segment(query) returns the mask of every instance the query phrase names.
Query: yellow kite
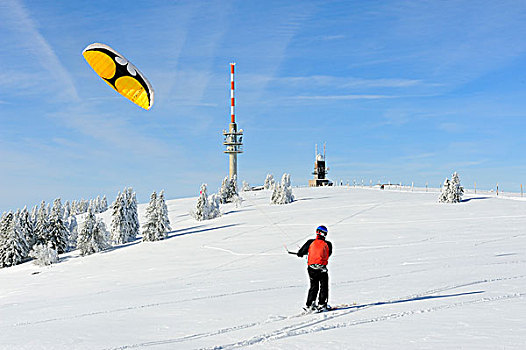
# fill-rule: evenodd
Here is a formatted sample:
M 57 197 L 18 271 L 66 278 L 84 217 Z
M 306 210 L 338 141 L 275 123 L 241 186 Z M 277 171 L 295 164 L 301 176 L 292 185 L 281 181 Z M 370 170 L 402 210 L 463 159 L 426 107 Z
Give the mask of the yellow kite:
M 144 109 L 149 110 L 153 104 L 154 100 L 154 91 L 151 85 L 144 75 L 130 62 L 120 54 L 109 46 L 99 43 L 93 43 L 85 48 L 83 52 L 84 57 L 88 63 L 100 77 L 119 93 Z

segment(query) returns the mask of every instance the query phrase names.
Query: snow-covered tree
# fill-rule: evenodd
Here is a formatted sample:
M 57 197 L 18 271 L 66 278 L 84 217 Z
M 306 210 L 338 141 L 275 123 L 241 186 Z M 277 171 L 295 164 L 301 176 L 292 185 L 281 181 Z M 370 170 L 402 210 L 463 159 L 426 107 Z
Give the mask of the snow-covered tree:
M 126 188 L 119 193 L 115 201 L 111 206 L 112 212 L 112 219 L 110 227 L 112 243 L 116 244 L 123 244 L 129 242 L 134 241 L 139 232 L 140 225 L 138 218 L 137 204 L 136 195 L 132 188 Z
M 146 218 L 146 222 L 143 226 L 143 241 L 157 241 L 157 222 L 158 218 L 157 211 L 157 195 L 155 191 L 151 194 L 149 205 L 148 203 L 145 214 Z
M 294 197 L 292 193 L 292 187 L 290 181 L 290 174 L 285 173 L 282 177 L 280 184 L 276 184 L 273 189 L 273 192 L 271 196 L 271 204 L 286 204 L 290 203 L 294 201 Z
M 460 180 L 458 175 L 455 171 L 452 176 L 452 179 L 450 180 L 446 178 L 443 185 L 442 190 L 439 197 L 439 202 L 450 203 L 456 203 L 461 202 L 464 191 L 463 187 L 460 184 Z
M 59 262 L 57 251 L 50 247 L 40 244 L 36 244 L 28 255 L 34 259 L 33 263 L 39 266 L 44 266 Z
M 446 178 L 442 186 L 441 192 L 439 196 L 439 202 L 449 202 L 449 196 L 450 180 L 447 178 Z
M 71 203 L 70 208 L 70 215 L 77 215 L 77 203 L 74 199 Z
M 79 249 L 82 256 L 92 254 L 107 249 L 109 246 L 109 236 L 104 223 L 101 219 L 97 219 L 91 209 L 89 209 L 85 221 L 81 227 L 78 237 L 77 248 Z
M 136 194 L 131 187 L 124 192 L 126 193 L 125 204 L 126 206 L 125 211 L 127 223 L 127 234 L 126 232 L 128 242 L 134 241 L 139 233 L 140 225 L 138 217 L 137 203 Z
M 63 209 L 64 214 L 63 217 L 64 221 L 66 221 L 71 215 L 71 207 L 70 202 L 66 200 L 64 204 Z
M 464 190 L 460 183 L 460 179 L 458 174 L 459 173 L 455 172 L 452 174 L 451 187 L 452 185 L 452 190 L 456 202 L 460 202 L 464 193 Z
M 72 215 L 71 215 L 65 220 L 65 224 L 69 231 L 68 244 L 69 249 L 75 249 L 77 244 L 78 232 L 78 226 L 76 218 L 76 216 Z
M 218 195 L 216 194 L 211 194 L 213 195 L 209 196 L 207 201 L 208 203 L 208 219 L 212 219 L 221 216 L 220 205 L 220 199 Z
M 33 229 L 35 229 L 38 215 L 38 205 L 35 205 L 32 209 L 30 219 L 31 217 L 31 222 L 33 226 Z
M 158 197 L 157 202 L 157 207 L 159 219 L 158 220 L 158 231 L 163 236 L 161 237 L 166 238 L 166 234 L 171 230 L 170 221 L 168 215 L 168 210 L 164 194 L 164 190 L 161 190 Z
M 272 189 L 274 187 L 275 183 L 275 182 L 274 178 L 272 174 L 267 174 L 264 184 L 264 189 Z
M 237 176 L 238 175 L 232 175 L 234 176 L 230 179 L 230 183 L 229 190 L 230 190 L 229 194 L 229 198 L 231 202 L 235 201 L 238 196 Z
M 125 200 L 123 195 L 120 191 L 116 198 L 111 207 L 112 211 L 112 218 L 110 228 L 111 235 L 111 239 L 114 244 L 122 244 L 127 242 L 127 226 L 125 209 Z
M 36 238 L 36 243 L 39 244 L 47 245 L 47 241 L 49 234 L 49 221 L 48 214 L 46 208 L 45 202 L 43 200 L 38 210 L 35 226 L 35 230 L 34 230 Z
M 59 254 L 66 252 L 68 245 L 69 230 L 65 224 L 63 218 L 64 215 L 60 197 L 54 201 L 51 211 L 49 219 L 48 229 L 47 244 Z
M 221 203 L 226 203 L 227 201 L 229 189 L 229 183 L 228 176 L 223 179 L 221 186 L 218 191 L 218 194 L 220 198 Z M 202 194 L 202 190 L 200 193 Z
M 97 213 L 101 213 L 102 211 L 102 207 L 101 200 L 100 196 L 97 196 L 95 200 L 96 210 L 97 208 Z
M 35 234 L 34 225 L 31 218 L 31 214 L 28 212 L 27 207 L 24 207 L 21 212 L 19 218 L 20 225 L 24 234 L 29 247 L 30 248 L 34 247 L 33 246 L 36 242 L 37 238 Z
M 143 241 L 155 241 L 165 239 L 168 231 L 171 229 L 168 217 L 168 212 L 164 196 L 164 190 L 158 195 L 154 191 L 150 197 L 150 201 L 146 209 L 146 222 L 143 226 Z
M 208 219 L 208 203 L 207 186 L 206 184 L 202 184 L 200 190 L 200 195 L 198 198 L 195 211 L 191 212 L 196 220 L 200 221 Z
M 251 189 L 251 188 L 248 182 L 244 181 L 242 181 L 242 191 L 245 192 L 250 191 Z
M 106 212 L 104 211 L 108 210 L 108 204 L 106 196 L 104 195 L 101 201 L 101 212 Z
M 196 220 L 201 221 L 215 218 L 221 215 L 219 207 L 221 200 L 222 195 L 218 194 L 214 194 L 209 197 L 207 193 L 207 185 L 202 183 L 200 190 L 200 195 L 197 201 L 196 208 L 195 210 L 191 212 L 192 215 Z
M 0 222 L 0 267 L 8 267 L 18 264 L 28 257 L 29 249 L 26 239 L 19 222 L 19 212 L 18 215 L 9 212 L 3 216 Z
M 218 192 L 218 193 L 221 203 L 229 203 L 234 201 L 236 196 L 238 196 L 237 185 L 237 178 L 235 174 L 230 180 L 228 176 L 223 179 L 221 187 Z

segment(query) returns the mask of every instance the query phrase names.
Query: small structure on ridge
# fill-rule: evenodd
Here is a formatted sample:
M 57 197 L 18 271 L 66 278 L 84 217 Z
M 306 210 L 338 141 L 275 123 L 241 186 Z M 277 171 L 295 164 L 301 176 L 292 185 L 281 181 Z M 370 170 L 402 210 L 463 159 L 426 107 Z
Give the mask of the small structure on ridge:
M 332 186 L 333 182 L 326 178 L 326 175 L 329 169 L 326 165 L 325 157 L 326 153 L 326 144 L 324 144 L 323 154 L 318 154 L 317 143 L 315 149 L 315 163 L 313 175 L 315 179 L 309 180 L 309 187 Z

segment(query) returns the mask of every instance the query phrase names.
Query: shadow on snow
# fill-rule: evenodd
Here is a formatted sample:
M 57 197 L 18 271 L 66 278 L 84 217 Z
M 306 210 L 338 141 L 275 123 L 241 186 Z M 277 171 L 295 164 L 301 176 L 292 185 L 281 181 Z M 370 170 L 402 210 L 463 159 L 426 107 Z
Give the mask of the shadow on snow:
M 210 231 L 236 226 L 239 224 L 230 224 L 228 225 L 219 226 L 213 227 L 205 228 L 204 229 L 205 225 L 199 225 L 177 230 L 174 230 L 167 233 L 167 237 L 164 240 L 170 239 L 176 237 L 198 233 Z M 134 240 L 130 242 L 123 244 L 111 247 L 105 250 L 99 253 L 108 253 L 120 249 L 136 245 L 142 242 L 142 237 L 139 237 Z M 65 259 L 68 260 L 68 258 Z
M 358 305 L 354 305 L 346 307 L 337 308 L 334 310 L 343 310 L 360 309 L 368 307 L 404 303 L 416 301 L 436 299 L 447 298 L 457 297 L 471 295 L 484 293 L 484 291 L 476 291 L 472 292 L 469 292 L 453 294 L 434 296 L 424 296 L 412 298 L 396 300 L 388 301 L 382 301 L 373 303 Z
M 470 198 L 461 200 L 461 202 L 468 202 L 474 200 L 489 199 L 492 197 L 472 197 L 474 198 Z
M 168 232 L 168 235 L 166 239 L 169 239 L 175 237 L 186 235 L 210 231 L 237 226 L 239 225 L 237 224 L 229 224 L 227 225 L 220 226 L 205 228 L 201 228 L 205 226 L 206 225 L 200 225 L 179 230 Z

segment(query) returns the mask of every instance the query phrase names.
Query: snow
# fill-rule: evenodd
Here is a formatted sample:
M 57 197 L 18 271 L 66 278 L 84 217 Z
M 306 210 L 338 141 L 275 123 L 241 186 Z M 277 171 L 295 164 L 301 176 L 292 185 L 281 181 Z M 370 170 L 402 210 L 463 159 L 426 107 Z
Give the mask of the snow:
M 197 198 L 166 201 L 173 230 L 166 240 L 154 242 L 135 241 L 82 258 L 77 251 L 61 255 L 61 263 L 44 267 L 28 263 L 0 270 L 0 349 L 229 349 L 250 347 L 256 349 L 372 349 L 440 349 L 449 348 L 484 349 L 522 349 L 526 347 L 526 268 L 526 202 L 467 192 L 462 203 L 450 204 L 438 203 L 438 192 L 381 190 L 377 188 L 331 187 L 327 188 L 294 188 L 295 202 L 284 205 L 269 205 L 271 191 L 243 192 L 241 208 L 229 203 L 221 207 L 225 214 L 216 219 L 197 222 L 189 214 Z M 329 264 L 330 304 L 357 303 L 345 309 L 320 314 L 300 315 L 308 287 L 305 260 L 286 253 L 284 243 L 292 251 L 313 235 L 319 224 L 327 225 L 334 252 Z M 99 215 L 109 227 L 111 212 L 107 211 Z M 145 203 L 139 206 L 140 221 L 144 222 Z

